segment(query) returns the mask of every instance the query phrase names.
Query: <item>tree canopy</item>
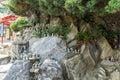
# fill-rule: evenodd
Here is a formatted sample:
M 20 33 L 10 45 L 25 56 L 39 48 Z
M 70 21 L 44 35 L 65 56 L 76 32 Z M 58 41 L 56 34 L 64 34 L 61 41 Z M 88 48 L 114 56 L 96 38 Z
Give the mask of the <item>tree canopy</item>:
M 28 13 L 28 12 L 32 11 L 36 11 L 36 10 L 42 13 L 44 13 L 55 16 L 62 15 L 66 12 L 67 13 L 71 15 L 75 16 L 79 18 L 84 17 L 84 15 L 90 13 L 94 13 L 101 16 L 106 15 L 104 14 L 114 13 L 118 12 L 120 9 L 120 0 L 9 0 L 8 4 L 7 5 L 11 11 L 18 15 L 27 15 Z
M 88 23 L 92 26 L 91 28 L 95 28 L 97 30 L 96 28 L 102 26 L 102 28 L 98 28 L 103 30 L 102 33 L 103 35 L 112 36 L 108 34 L 111 27 L 107 24 L 111 24 L 109 23 L 109 19 L 106 20 L 106 16 L 112 15 L 113 15 L 120 12 L 120 0 L 8 0 L 8 3 L 6 5 L 13 13 L 19 16 L 23 16 L 28 18 L 29 19 L 35 24 L 39 23 L 46 20 L 45 25 L 50 22 L 51 18 L 58 17 L 60 18 L 62 22 L 61 25 L 70 25 L 72 22 L 78 29 L 79 32 L 79 27 L 80 27 L 82 22 L 84 21 L 84 23 Z M 119 26 L 115 26 L 119 29 L 115 29 L 117 30 L 120 30 Z M 92 29 L 92 30 L 87 33 L 89 34 L 93 30 L 95 29 Z M 102 31 L 100 30 L 97 32 Z M 104 23 L 102 21 L 103 19 Z M 113 16 L 109 16 L 111 17 Z M 42 17 L 42 21 L 41 19 Z M 112 24 L 113 26 L 113 23 Z

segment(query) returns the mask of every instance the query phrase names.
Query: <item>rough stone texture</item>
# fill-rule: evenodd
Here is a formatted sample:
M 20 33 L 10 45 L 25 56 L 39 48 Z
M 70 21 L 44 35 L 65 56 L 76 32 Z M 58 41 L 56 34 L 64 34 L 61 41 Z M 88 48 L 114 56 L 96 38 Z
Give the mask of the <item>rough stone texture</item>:
M 15 41 L 11 44 L 13 44 L 12 47 L 12 51 L 14 56 L 19 57 L 19 55 L 25 52 L 28 52 L 29 50 L 29 42 L 27 41 Z
M 49 58 L 54 59 L 58 61 L 62 60 L 62 58 L 63 60 L 66 53 L 66 48 L 65 44 L 63 40 L 57 37 L 45 37 L 43 38 L 42 38 L 34 42 L 30 47 L 30 52 L 33 54 L 40 54 L 42 63 L 45 59 Z
M 28 28 L 27 28 L 23 31 L 23 35 L 21 36 L 23 36 L 23 40 L 28 41 L 32 38 L 32 30 Z
M 98 67 L 97 67 L 93 70 L 92 70 L 89 72 L 87 72 L 83 79 L 80 80 L 108 80 L 109 77 L 108 77 L 104 68 L 100 66 Z
M 120 80 L 120 72 L 117 70 L 115 71 L 112 73 L 111 72 L 110 79 L 108 80 Z
M 10 68 L 12 65 L 13 64 L 7 64 L 5 65 L 0 65 L 0 80 L 3 80 L 5 77 L 7 72 Z M 8 78 L 8 80 L 9 80 L 9 79 Z
M 86 45 L 84 50 L 83 53 L 81 53 L 85 62 L 86 63 L 88 67 L 85 67 L 90 70 L 95 68 L 93 67 L 98 64 L 97 63 L 99 60 L 100 52 L 95 48 L 96 47 L 89 44 L 87 45 Z
M 20 61 L 16 61 L 12 66 L 7 73 L 7 74 L 3 80 L 30 80 L 29 77 L 29 76 L 30 62 L 28 61 L 22 61 L 18 60 Z
M 10 62 L 10 56 L 6 54 L 0 54 L 0 65 L 2 65 L 6 64 Z
M 81 80 L 85 75 L 87 71 L 87 69 L 85 67 L 87 66 L 83 60 L 79 55 L 76 55 L 76 56 L 68 60 L 67 60 L 65 64 L 66 64 L 67 72 L 68 72 L 68 76 L 69 80 Z
M 69 80 L 96 80 L 98 79 L 94 77 L 99 75 L 96 73 L 99 72 L 99 69 L 93 70 L 96 68 L 94 67 L 98 65 L 98 64 L 100 53 L 98 49 L 97 51 L 97 49 L 94 45 L 88 44 L 85 45 L 84 43 L 83 45 L 80 50 L 81 50 L 79 55 L 77 55 L 65 61 L 65 63 L 66 67 Z M 103 77 L 102 79 L 104 80 Z
M 41 74 L 39 74 L 38 79 L 39 80 L 63 80 L 62 75 L 62 69 L 60 65 L 57 61 L 48 59 L 46 59 L 41 66 Z
M 115 80 L 119 79 L 118 76 L 119 73 L 114 70 L 120 70 L 120 52 L 119 50 L 113 51 L 106 39 L 103 36 L 99 41 L 98 39 L 97 46 L 93 44 L 87 43 L 82 45 L 80 51 L 79 49 L 79 53 L 75 54 L 73 52 L 77 50 L 70 49 L 69 52 L 67 48 L 66 50 L 66 45 L 64 41 L 61 39 L 57 37 L 53 37 L 46 37 L 39 39 L 31 39 L 29 42 L 30 49 L 29 47 L 29 49 L 31 54 L 40 54 L 41 59 L 40 61 L 41 65 L 39 66 L 40 70 L 39 69 L 38 73 L 31 74 L 33 78 L 34 78 L 38 80 Z M 30 66 L 29 61 L 16 61 L 8 72 L 4 80 L 30 80 L 29 75 Z M 113 56 L 114 59 L 118 61 L 119 62 L 113 62 L 106 59 L 106 58 L 110 57 Z M 114 55 L 112 53 L 114 52 Z M 33 62 L 32 61 L 31 66 Z M 65 58 L 68 57 L 70 58 Z
M 80 26 L 80 33 L 84 33 L 85 31 L 89 31 L 91 28 L 90 24 L 85 22 L 86 21 L 81 21 Z
M 103 59 L 107 58 L 112 55 L 113 51 L 110 45 L 106 39 L 102 36 L 97 42 L 97 44 L 99 47 L 101 51 L 101 59 Z
M 67 42 L 71 41 L 68 45 L 68 47 L 70 47 L 74 46 L 77 42 L 76 40 L 72 41 L 70 40 L 73 40 L 75 36 L 78 32 L 77 27 L 73 24 L 72 23 L 70 27 L 71 29 L 71 30 L 67 36 Z

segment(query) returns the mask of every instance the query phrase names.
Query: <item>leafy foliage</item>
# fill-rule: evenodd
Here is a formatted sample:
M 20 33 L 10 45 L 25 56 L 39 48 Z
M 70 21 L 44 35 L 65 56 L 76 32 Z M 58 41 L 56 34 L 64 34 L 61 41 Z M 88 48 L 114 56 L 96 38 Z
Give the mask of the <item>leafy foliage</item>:
M 29 15 L 27 14 L 29 11 L 33 11 L 33 12 L 37 10 L 40 10 L 41 13 L 45 13 L 53 16 L 63 15 L 66 12 L 73 16 L 77 17 L 78 18 L 84 17 L 84 15 L 91 13 L 96 13 L 96 14 L 101 16 L 102 15 L 108 14 L 110 13 L 114 13 L 120 10 L 120 4 L 119 2 L 120 0 L 9 0 L 8 4 L 7 5 L 11 11 L 18 15 Z
M 28 23 L 27 18 L 23 17 L 20 17 L 12 23 L 11 24 L 10 26 L 13 31 L 16 32 L 20 31 L 23 27 L 27 27 L 32 26 L 32 23 L 29 21 Z
M 94 39 L 98 39 L 100 35 L 101 36 L 102 35 L 103 36 L 107 39 L 113 39 L 117 36 L 115 35 L 120 35 L 120 32 L 116 32 L 107 28 L 107 27 L 101 24 L 98 25 L 90 31 L 86 31 L 81 33 L 79 32 L 76 34 L 75 39 L 79 39 L 85 41 L 87 41 L 92 38 Z
M 106 12 L 111 13 L 116 13 L 114 12 L 120 11 L 120 0 L 110 0 L 108 4 L 105 8 Z
M 7 4 L 6 5 L 13 13 L 17 15 L 24 16 L 28 15 L 28 12 L 31 11 L 36 11 L 34 10 L 38 9 L 38 3 L 37 5 L 38 1 L 39 0 L 9 0 Z
M 92 37 L 92 38 L 96 38 L 100 35 L 102 35 L 106 37 L 107 38 L 114 38 L 114 37 L 117 33 L 113 32 L 115 31 L 109 30 L 107 27 L 109 26 L 103 26 L 95 24 L 95 16 L 96 18 L 98 17 L 105 16 L 109 14 L 113 14 L 119 11 L 120 11 L 120 0 L 9 0 L 7 5 L 12 12 L 16 14 L 21 16 L 25 16 L 32 15 L 32 13 L 39 14 L 35 11 L 38 11 L 41 15 L 42 13 L 46 15 L 45 18 L 46 23 L 48 21 L 49 23 L 51 19 L 55 17 L 59 17 L 64 22 L 64 20 L 63 18 L 66 18 L 63 16 L 71 16 L 69 17 L 73 19 L 69 22 L 78 26 L 80 25 L 80 21 L 84 20 L 84 21 L 93 25 L 97 25 L 98 26 L 94 26 L 92 30 L 83 33 L 79 33 L 78 32 L 77 37 L 83 39 L 81 40 L 86 40 Z M 51 35 L 52 33 L 55 34 L 57 33 L 58 34 L 62 36 L 67 36 L 65 35 L 69 32 L 69 28 L 65 26 L 63 26 L 64 23 L 63 24 L 61 23 L 62 26 L 56 27 L 54 27 L 50 26 L 44 29 L 39 31 L 40 32 L 35 32 L 37 36 L 43 36 L 43 34 L 47 34 Z M 21 20 L 20 22 L 15 21 L 11 26 L 11 29 L 12 27 L 14 31 L 20 31 L 18 30 L 25 25 L 21 25 Z M 41 20 L 38 14 L 37 17 L 34 18 L 37 20 Z M 68 21 L 68 17 L 67 19 L 66 21 Z M 25 27 L 27 25 L 26 23 Z M 93 16 L 94 14 L 94 18 Z M 48 17 L 46 16 L 50 16 Z M 24 23 L 24 20 L 23 21 Z
M 45 13 L 51 15 L 57 16 L 63 14 L 63 8 L 65 1 L 66 0 L 39 0 L 39 7 L 40 11 Z

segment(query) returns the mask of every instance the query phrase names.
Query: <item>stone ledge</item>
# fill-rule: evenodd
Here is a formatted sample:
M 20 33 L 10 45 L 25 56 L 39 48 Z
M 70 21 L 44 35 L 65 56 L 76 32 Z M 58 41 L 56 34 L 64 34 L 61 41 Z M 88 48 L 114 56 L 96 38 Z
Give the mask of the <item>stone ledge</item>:
M 28 43 L 28 41 L 15 41 L 11 43 L 14 45 L 23 45 Z

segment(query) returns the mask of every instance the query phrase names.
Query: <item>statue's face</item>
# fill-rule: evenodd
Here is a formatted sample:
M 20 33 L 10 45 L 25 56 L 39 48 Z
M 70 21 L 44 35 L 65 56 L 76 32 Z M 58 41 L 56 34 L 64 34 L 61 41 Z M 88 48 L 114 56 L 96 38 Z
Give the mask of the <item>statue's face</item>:
M 21 37 L 22 35 L 19 31 L 17 34 L 16 32 L 16 37 Z

